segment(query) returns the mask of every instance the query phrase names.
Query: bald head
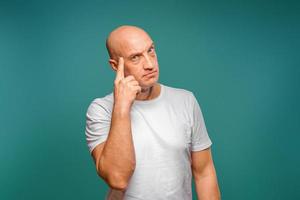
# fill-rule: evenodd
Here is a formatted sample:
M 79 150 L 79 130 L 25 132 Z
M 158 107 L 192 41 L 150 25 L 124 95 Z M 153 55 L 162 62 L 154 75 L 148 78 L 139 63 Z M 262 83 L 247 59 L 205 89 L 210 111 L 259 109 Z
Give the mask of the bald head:
M 125 56 L 124 53 L 126 52 L 122 51 L 127 48 L 129 46 L 134 46 L 134 43 L 139 41 L 137 40 L 142 39 L 149 39 L 151 40 L 150 36 L 142 29 L 138 27 L 134 26 L 125 25 L 117 28 L 112 31 L 109 35 L 106 41 L 106 47 L 108 51 L 110 58 L 118 60 L 117 59 L 117 57 L 121 56 Z

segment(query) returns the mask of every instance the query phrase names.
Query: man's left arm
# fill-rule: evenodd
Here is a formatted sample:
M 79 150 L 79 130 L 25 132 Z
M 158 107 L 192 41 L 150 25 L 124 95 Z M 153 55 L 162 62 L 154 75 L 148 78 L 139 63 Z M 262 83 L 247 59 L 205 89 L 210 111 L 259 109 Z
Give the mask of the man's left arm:
M 221 198 L 215 168 L 214 166 L 210 148 L 200 151 L 191 152 L 192 158 L 192 172 L 194 177 L 197 195 L 198 196 L 198 200 L 220 200 Z

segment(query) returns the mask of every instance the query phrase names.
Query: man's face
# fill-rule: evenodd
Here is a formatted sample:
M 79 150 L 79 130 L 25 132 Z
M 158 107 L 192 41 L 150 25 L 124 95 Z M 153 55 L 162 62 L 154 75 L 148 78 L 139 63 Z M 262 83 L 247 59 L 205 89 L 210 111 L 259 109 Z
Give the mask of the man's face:
M 145 33 L 137 33 L 139 34 L 129 35 L 126 37 L 126 41 L 122 42 L 120 46 L 120 54 L 124 59 L 124 72 L 125 76 L 133 75 L 139 83 L 141 87 L 146 88 L 154 85 L 158 81 L 159 75 L 159 67 L 155 50 L 153 42 L 149 36 Z

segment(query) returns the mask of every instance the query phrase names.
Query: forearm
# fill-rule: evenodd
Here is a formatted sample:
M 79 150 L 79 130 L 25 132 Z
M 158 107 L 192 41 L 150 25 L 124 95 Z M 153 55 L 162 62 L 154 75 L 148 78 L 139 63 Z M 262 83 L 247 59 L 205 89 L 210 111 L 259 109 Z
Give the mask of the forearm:
M 110 184 L 126 185 L 131 177 L 135 167 L 135 153 L 134 148 L 131 131 L 130 108 L 125 108 L 118 105 L 114 105 L 112 115 L 110 131 L 103 150 L 99 165 L 103 178 L 107 180 Z
M 216 174 L 214 171 L 207 174 L 199 176 L 195 176 L 195 183 L 198 200 L 220 200 L 221 198 L 217 180 Z

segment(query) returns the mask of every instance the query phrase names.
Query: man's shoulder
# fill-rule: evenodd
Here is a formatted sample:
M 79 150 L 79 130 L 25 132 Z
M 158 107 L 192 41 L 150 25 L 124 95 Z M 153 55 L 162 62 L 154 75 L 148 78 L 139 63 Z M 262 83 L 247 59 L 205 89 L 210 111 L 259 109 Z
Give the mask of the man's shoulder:
M 94 99 L 91 103 L 91 104 L 95 103 L 93 104 L 106 104 L 108 105 L 113 104 L 114 97 L 113 96 L 113 92 L 110 93 L 102 97 L 98 97 Z
M 189 98 L 193 97 L 193 92 L 189 90 L 183 88 L 173 87 L 165 85 L 164 86 L 165 92 L 168 97 L 172 98 L 176 97 L 177 98 L 186 98 L 191 99 Z
M 192 112 L 194 103 L 195 103 L 195 100 L 193 92 L 187 89 L 177 87 L 165 86 L 164 89 L 165 92 L 164 96 L 168 106 L 170 107 L 181 115 L 187 117 L 184 119 L 188 119 Z
M 114 98 L 113 97 L 113 93 L 110 93 L 102 97 L 95 98 L 90 104 L 88 108 L 87 113 L 95 114 L 96 113 L 103 112 L 103 111 L 107 113 L 111 113 L 112 111 L 113 102 Z

